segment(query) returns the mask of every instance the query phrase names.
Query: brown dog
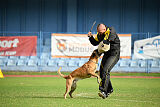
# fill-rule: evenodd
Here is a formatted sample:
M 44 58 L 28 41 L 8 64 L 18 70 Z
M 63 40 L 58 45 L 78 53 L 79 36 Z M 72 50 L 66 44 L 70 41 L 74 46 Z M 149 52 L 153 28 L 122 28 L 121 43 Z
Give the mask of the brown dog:
M 69 75 L 65 75 L 61 74 L 60 69 L 61 71 L 61 66 L 58 71 L 58 72 L 60 76 L 66 79 L 66 91 L 64 95 L 65 100 L 66 98 L 66 97 L 68 93 L 68 91 L 71 98 L 73 98 L 72 95 L 73 91 L 74 92 L 76 88 L 76 82 L 81 79 L 90 78 L 92 76 L 97 77 L 98 81 L 98 83 L 100 82 L 100 78 L 99 75 L 98 75 L 94 72 L 96 72 L 98 62 L 99 56 L 96 50 L 95 49 L 89 59 L 89 61 L 84 64 L 84 65 L 70 73 Z M 69 93 L 70 88 L 71 88 L 71 90 Z

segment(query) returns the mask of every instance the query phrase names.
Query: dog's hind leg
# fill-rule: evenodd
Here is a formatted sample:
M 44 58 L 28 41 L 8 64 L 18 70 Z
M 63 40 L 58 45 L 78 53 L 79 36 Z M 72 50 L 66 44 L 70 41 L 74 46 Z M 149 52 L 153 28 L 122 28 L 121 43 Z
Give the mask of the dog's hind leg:
M 77 86 L 76 82 L 78 81 L 76 80 L 74 80 L 71 87 L 71 91 L 69 93 L 70 97 L 73 98 L 72 94 L 75 90 Z
M 66 98 L 68 93 L 71 87 L 72 83 L 73 80 L 71 79 L 66 79 L 66 91 L 64 95 L 65 100 Z

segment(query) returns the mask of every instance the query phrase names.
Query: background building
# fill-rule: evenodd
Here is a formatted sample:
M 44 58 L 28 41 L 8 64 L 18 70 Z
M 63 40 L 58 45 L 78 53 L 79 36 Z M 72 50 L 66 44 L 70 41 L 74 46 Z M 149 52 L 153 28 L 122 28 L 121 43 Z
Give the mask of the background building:
M 160 35 L 160 0 L 0 0 L 0 36 L 29 36 L 34 35 L 38 37 L 37 46 L 37 50 L 38 54 L 35 61 L 31 61 L 35 58 L 31 57 L 24 58 L 24 64 L 27 68 L 28 63 L 33 63 L 35 70 L 42 70 L 41 66 L 43 62 L 41 59 L 43 55 L 48 58 L 47 62 L 44 61 L 44 65 L 48 66 L 50 60 L 51 42 L 51 33 L 79 33 L 86 34 L 89 30 L 95 20 L 98 23 L 104 23 L 108 26 L 114 26 L 118 34 L 126 33 L 132 34 L 132 55 L 133 57 L 134 41 L 152 37 Z M 17 65 L 19 60 L 22 57 L 17 57 L 12 62 L 13 57 L 1 58 L 2 62 L 1 67 L 9 70 L 14 67 L 18 69 Z M 143 71 L 149 70 L 148 67 L 151 67 L 151 62 L 143 60 L 144 64 Z M 124 61 L 120 61 L 117 65 L 124 65 L 124 69 L 122 71 L 128 67 L 130 67 L 131 63 L 125 63 Z M 160 60 L 156 60 L 157 67 L 155 71 L 159 71 Z M 12 67 L 6 66 L 11 59 L 11 65 L 15 61 Z M 138 62 L 136 61 L 138 67 L 142 67 L 138 64 L 142 62 L 139 59 Z M 93 33 L 96 33 L 96 27 L 93 28 Z M 60 59 L 58 59 L 57 66 L 58 67 Z M 126 69 L 130 71 L 130 68 Z M 129 60 L 132 61 L 132 58 Z M 141 69 L 138 70 L 141 71 Z

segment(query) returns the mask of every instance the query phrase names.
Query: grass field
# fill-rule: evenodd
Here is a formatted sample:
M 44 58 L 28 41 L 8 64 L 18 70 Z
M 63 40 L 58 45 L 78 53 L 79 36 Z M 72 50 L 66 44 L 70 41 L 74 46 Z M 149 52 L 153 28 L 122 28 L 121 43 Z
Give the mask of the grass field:
M 2 73 L 5 75 L 58 75 L 57 72 L 17 72 L 11 71 L 7 72 L 7 71 Z M 130 72 L 129 73 L 119 72 L 111 72 L 111 75 L 114 76 L 154 76 L 158 77 L 156 76 L 160 77 L 160 73 L 136 73 L 132 72 L 134 73 Z M 67 75 L 71 72 L 62 72 L 63 74 Z
M 96 81 L 96 78 L 92 78 L 86 79 L 79 81 L 77 85 L 77 89 L 73 95 L 74 97 L 72 100 L 68 95 L 66 101 L 63 97 L 63 95 L 65 91 L 65 79 L 61 78 L 53 77 L 5 77 L 7 78 L 0 79 L 0 106 L 3 107 L 28 107 L 35 106 L 39 107 L 43 106 L 48 107 L 160 107 L 160 79 L 138 78 L 112 78 L 111 80 L 114 88 L 114 92 L 106 99 L 103 99 L 98 96 L 98 85 Z M 151 74 L 154 75 L 156 74 Z

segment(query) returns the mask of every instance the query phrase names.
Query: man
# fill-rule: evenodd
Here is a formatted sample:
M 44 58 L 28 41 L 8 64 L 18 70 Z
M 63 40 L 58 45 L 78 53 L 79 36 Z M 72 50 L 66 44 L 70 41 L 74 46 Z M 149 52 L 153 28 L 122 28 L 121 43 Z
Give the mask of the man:
M 88 32 L 88 35 L 90 43 L 95 46 L 100 44 L 101 43 L 105 44 L 109 46 L 110 44 L 110 49 L 108 51 L 104 52 L 103 51 L 104 55 L 101 62 L 100 68 L 100 72 L 101 82 L 99 86 L 100 93 L 99 91 L 98 95 L 104 99 L 108 97 L 108 95 L 112 93 L 113 92 L 113 88 L 110 80 L 110 72 L 111 70 L 115 65 L 118 61 L 120 57 L 120 41 L 118 35 L 116 33 L 114 28 L 112 27 L 107 27 L 106 25 L 102 24 L 98 24 L 97 27 L 97 34 L 94 38 L 91 32 Z M 100 52 L 99 54 L 101 54 Z

